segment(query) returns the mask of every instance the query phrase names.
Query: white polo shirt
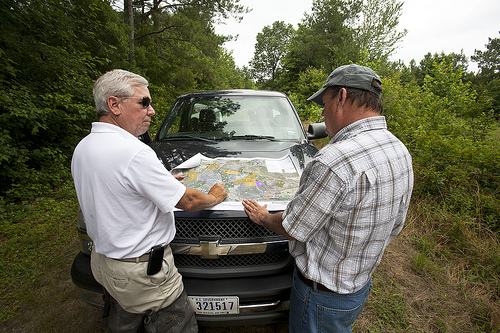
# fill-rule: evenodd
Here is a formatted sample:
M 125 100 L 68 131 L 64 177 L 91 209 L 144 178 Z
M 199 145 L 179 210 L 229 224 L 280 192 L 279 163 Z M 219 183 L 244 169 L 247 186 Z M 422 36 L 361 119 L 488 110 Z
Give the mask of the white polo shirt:
M 173 209 L 186 191 L 185 186 L 172 176 L 161 163 L 152 149 L 125 130 L 117 126 L 101 122 L 95 122 L 89 135 L 82 139 L 75 149 L 72 160 L 71 168 L 78 200 L 84 216 L 88 234 L 94 242 L 94 248 L 96 252 L 115 259 L 137 257 L 149 251 L 152 246 L 169 244 L 175 236 L 175 229 Z

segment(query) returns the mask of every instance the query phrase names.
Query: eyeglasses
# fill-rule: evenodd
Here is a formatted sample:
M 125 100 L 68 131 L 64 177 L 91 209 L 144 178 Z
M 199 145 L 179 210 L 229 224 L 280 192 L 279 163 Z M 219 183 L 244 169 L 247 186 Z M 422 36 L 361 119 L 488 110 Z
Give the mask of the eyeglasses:
M 126 99 L 132 98 L 141 99 L 141 103 L 144 108 L 148 108 L 150 105 L 152 108 L 152 103 L 151 99 L 147 96 L 141 97 L 133 97 L 121 96 L 117 96 L 115 97 Z

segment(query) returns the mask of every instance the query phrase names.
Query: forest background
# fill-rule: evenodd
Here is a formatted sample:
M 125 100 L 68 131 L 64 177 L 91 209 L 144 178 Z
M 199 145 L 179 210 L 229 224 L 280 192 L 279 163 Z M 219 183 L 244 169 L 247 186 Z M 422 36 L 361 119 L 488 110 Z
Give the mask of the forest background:
M 414 159 L 415 185 L 410 212 L 400 241 L 413 250 L 405 265 L 411 274 L 430 283 L 450 287 L 456 297 L 452 302 L 442 290 L 422 303 L 412 300 L 400 281 L 386 279 L 374 287 L 367 311 L 375 319 L 362 321 L 357 331 L 459 331 L 498 332 L 500 328 L 500 248 L 499 244 L 500 214 L 500 39 L 493 36 L 483 50 L 476 50 L 474 54 L 428 54 L 417 64 L 388 61 L 405 32 L 397 32 L 402 2 L 395 0 L 316 0 L 297 28 L 280 20 L 265 28 L 257 36 L 254 56 L 248 67 L 238 68 L 222 43 L 234 37 L 217 35 L 213 25 L 230 17 L 241 19 L 250 10 L 238 4 L 238 0 L 127 0 L 119 3 L 103 0 L 5 0 L 0 3 L 0 291 L 2 298 L 0 325 L 18 320 L 22 309 L 36 306 L 33 294 L 44 284 L 46 269 L 68 266 L 63 259 L 53 259 L 60 250 L 76 239 L 75 222 L 77 205 L 69 169 L 73 148 L 89 132 L 91 122 L 97 120 L 92 95 L 92 85 L 96 78 L 110 69 L 123 68 L 148 78 L 156 114 L 149 130 L 153 136 L 174 99 L 180 94 L 197 90 L 245 88 L 278 90 L 289 94 L 304 124 L 321 121 L 321 109 L 305 100 L 322 86 L 328 74 L 341 64 L 356 63 L 371 67 L 382 76 L 384 109 L 389 129 L 405 143 Z M 479 73 L 467 72 L 469 60 L 478 63 Z M 442 306 L 448 302 L 454 303 L 445 311 Z M 329 141 L 316 143 L 320 147 Z

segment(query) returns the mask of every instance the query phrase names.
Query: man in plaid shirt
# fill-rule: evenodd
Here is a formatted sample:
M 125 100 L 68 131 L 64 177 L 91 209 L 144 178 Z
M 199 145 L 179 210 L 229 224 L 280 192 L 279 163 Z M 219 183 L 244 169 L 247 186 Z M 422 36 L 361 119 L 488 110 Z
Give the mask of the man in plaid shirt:
M 251 220 L 287 237 L 290 241 L 290 252 L 296 261 L 290 305 L 290 332 L 315 332 L 319 331 L 350 332 L 352 324 L 362 311 L 371 287 L 371 277 L 389 243 L 402 229 L 408 208 L 413 185 L 412 158 L 406 148 L 387 128 L 385 117 L 381 116 L 382 108 L 382 91 L 380 77 L 370 68 L 353 64 L 339 67 L 330 74 L 324 86 L 308 99 L 324 107 L 323 114 L 328 133 L 332 136 L 331 142 L 320 151 L 304 170 L 297 193 L 284 212 L 270 214 L 265 207 L 251 200 L 244 200 L 243 205 Z

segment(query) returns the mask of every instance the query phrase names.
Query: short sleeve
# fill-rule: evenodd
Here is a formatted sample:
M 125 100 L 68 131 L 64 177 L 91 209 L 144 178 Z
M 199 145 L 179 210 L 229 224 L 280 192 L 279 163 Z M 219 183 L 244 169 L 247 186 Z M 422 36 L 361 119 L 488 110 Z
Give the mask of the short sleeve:
M 127 181 L 130 187 L 130 191 L 135 192 L 141 196 L 148 199 L 154 203 L 161 211 L 165 213 L 173 210 L 186 191 L 186 187 L 174 177 L 168 171 L 159 160 L 153 150 L 146 145 L 132 160 L 127 170 L 126 175 Z

